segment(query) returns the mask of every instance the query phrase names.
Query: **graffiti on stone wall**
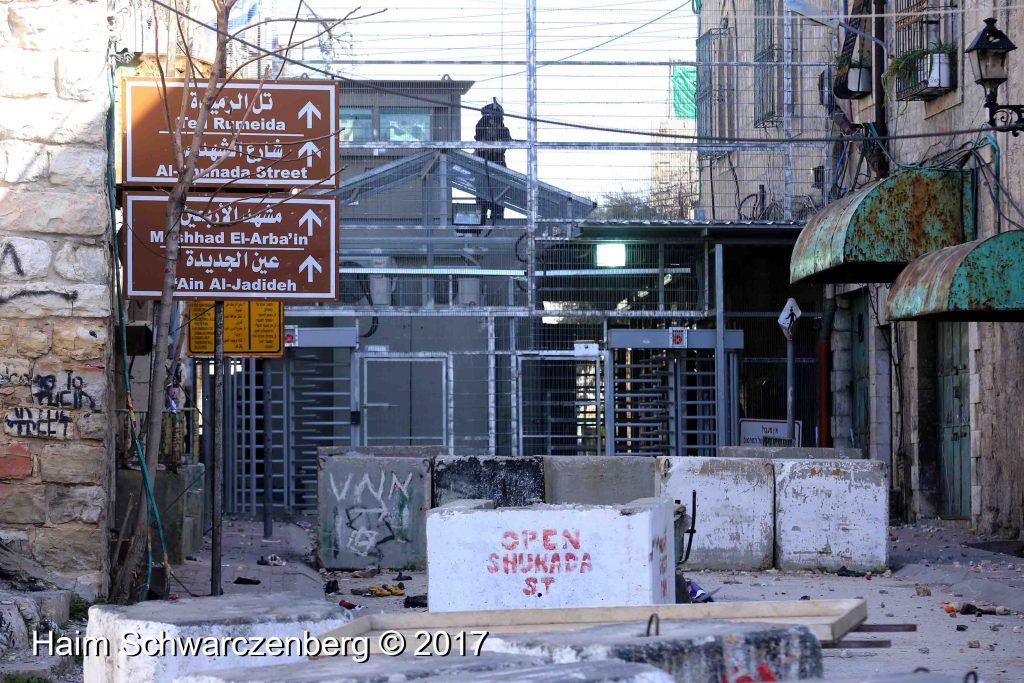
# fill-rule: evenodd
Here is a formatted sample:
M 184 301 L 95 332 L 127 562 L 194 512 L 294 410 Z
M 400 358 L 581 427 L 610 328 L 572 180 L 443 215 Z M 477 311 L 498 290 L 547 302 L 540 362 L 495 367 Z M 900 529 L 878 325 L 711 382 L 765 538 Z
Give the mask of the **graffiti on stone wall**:
M 28 363 L 15 362 L 11 363 L 7 362 L 0 362 L 0 387 L 15 386 L 26 386 L 30 384 L 31 378 L 31 374 Z
M 64 291 L 52 290 L 24 289 L 15 291 L 7 295 L 0 295 L 0 305 L 6 304 L 23 297 L 38 296 L 55 296 L 63 299 L 73 304 L 78 298 L 80 293 L 76 290 Z
M 337 478 L 334 472 L 328 472 L 328 480 L 331 491 L 338 503 L 335 532 L 338 545 L 361 557 L 380 557 L 382 546 L 389 543 L 410 543 L 411 539 L 413 519 L 409 487 L 413 478 L 413 472 L 406 473 L 403 478 L 396 472 L 382 470 L 376 473 L 347 473 Z
M 10 262 L 15 272 L 19 276 L 24 276 L 25 273 L 18 253 L 13 244 L 5 243 L 0 254 L 0 269 L 5 262 Z
M 41 406 L 77 409 L 86 408 L 95 410 L 96 406 L 95 401 L 85 389 L 86 383 L 80 375 L 75 375 L 72 370 L 64 370 L 61 376 L 50 374 L 44 375 L 38 374 L 32 379 L 33 396 Z
M 16 436 L 44 437 L 60 439 L 66 439 L 72 436 L 72 427 L 73 419 L 69 412 L 61 408 L 14 407 L 7 411 L 4 422 L 4 432 L 9 435 Z

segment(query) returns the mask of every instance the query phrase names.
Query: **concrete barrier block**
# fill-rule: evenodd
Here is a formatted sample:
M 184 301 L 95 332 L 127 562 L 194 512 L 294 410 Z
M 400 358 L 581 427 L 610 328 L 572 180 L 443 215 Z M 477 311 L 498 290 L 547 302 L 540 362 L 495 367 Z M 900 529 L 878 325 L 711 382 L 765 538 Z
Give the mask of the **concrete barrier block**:
M 544 502 L 545 491 L 544 476 L 544 461 L 542 456 L 439 456 L 434 461 L 433 479 L 434 493 L 434 506 L 440 506 L 457 499 L 480 499 L 493 500 L 496 507 L 521 507 Z
M 130 606 L 98 605 L 90 608 L 84 648 L 84 683 L 170 683 L 182 676 L 199 671 L 265 666 L 269 659 L 266 638 L 296 639 L 300 642 L 316 641 L 317 635 L 339 627 L 351 620 L 349 614 L 333 603 L 292 593 L 265 593 L 138 603 Z M 297 645 L 272 658 L 281 663 L 305 661 L 305 649 Z M 262 643 L 262 656 L 250 652 L 249 646 L 256 648 L 256 638 Z M 232 648 L 231 643 L 239 643 L 240 648 Z
M 318 480 L 320 529 L 317 558 L 324 567 L 345 569 L 362 568 L 373 564 L 393 568 L 420 568 L 426 561 L 425 521 L 431 498 L 431 469 L 429 460 L 416 457 L 320 456 L 319 461 Z
M 776 566 L 783 570 L 817 568 L 836 570 L 843 566 L 856 571 L 880 570 L 888 565 L 889 476 L 884 462 L 869 460 L 774 461 L 776 488 Z
M 822 675 L 822 651 L 818 641 L 806 626 L 708 621 L 677 621 L 660 623 L 660 635 L 646 634 L 646 622 L 632 622 L 545 633 L 492 635 L 488 642 L 491 650 L 553 658 L 557 662 L 619 659 L 653 666 L 672 675 L 677 683 L 693 683 L 753 681 L 785 681 L 800 680 Z
M 827 448 L 805 447 L 728 447 L 724 446 L 718 448 L 718 457 L 773 459 L 844 459 L 859 460 L 864 458 L 863 450 L 857 448 L 847 447 Z
M 211 671 L 193 674 L 179 678 L 175 683 L 370 683 L 433 680 L 461 680 L 461 676 L 519 670 L 543 664 L 542 658 L 500 653 L 482 652 L 477 656 L 463 656 L 459 655 L 419 657 L 407 654 L 392 657 L 373 653 L 364 661 L 354 661 L 353 655 L 329 657 L 289 664 L 276 664 Z
M 434 508 L 427 518 L 428 566 L 428 590 L 431 612 L 534 608 L 553 608 L 671 604 L 675 602 L 673 522 L 673 506 L 669 500 L 647 499 L 620 506 L 540 506 L 486 510 Z
M 417 679 L 418 683 L 562 683 L 569 681 L 576 683 L 674 683 L 675 679 L 672 675 L 649 665 L 618 660 L 607 660 L 603 661 L 584 661 L 573 663 L 546 664 L 516 669 L 487 672 L 461 673 L 454 675 L 433 676 L 423 679 Z
M 697 491 L 696 533 L 693 538 L 691 555 L 687 566 L 699 569 L 731 569 L 754 570 L 772 567 L 774 556 L 774 474 L 770 460 L 703 457 L 659 457 L 658 462 L 657 495 L 679 501 L 689 509 L 693 490 Z
M 545 501 L 550 504 L 573 504 L 612 505 L 625 503 L 637 499 L 655 496 L 655 461 L 653 457 L 637 456 L 544 456 L 544 469 Z

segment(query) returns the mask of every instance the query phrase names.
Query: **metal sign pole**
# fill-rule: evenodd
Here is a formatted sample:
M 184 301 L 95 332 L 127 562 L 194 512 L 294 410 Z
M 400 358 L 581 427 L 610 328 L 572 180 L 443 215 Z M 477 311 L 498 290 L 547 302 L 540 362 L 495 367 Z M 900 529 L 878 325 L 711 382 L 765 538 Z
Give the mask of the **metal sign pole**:
M 787 427 L 787 438 L 791 440 L 791 444 L 795 446 L 795 346 L 791 327 L 787 334 Z
M 225 413 L 226 402 L 225 391 L 224 322 L 224 302 L 219 300 L 215 302 L 215 421 L 212 487 L 213 491 L 211 567 L 211 596 L 218 596 L 222 594 L 222 527 L 223 505 L 223 484 Z
M 786 437 L 792 446 L 796 444 L 795 437 L 795 353 L 794 332 L 795 322 L 803 314 L 795 299 L 789 298 L 778 319 L 778 323 L 787 340 L 787 370 L 786 374 L 787 382 L 786 400 L 787 420 L 787 426 Z

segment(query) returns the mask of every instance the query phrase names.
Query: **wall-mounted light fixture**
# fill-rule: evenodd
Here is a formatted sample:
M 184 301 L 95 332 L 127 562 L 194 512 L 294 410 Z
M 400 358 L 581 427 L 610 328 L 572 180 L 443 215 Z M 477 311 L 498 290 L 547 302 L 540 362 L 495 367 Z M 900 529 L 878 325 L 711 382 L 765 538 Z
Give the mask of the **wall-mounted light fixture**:
M 1016 137 L 1024 127 L 1024 105 L 998 105 L 998 89 L 1008 79 L 1007 59 L 1009 52 L 1016 49 L 1016 45 L 996 25 L 996 19 L 988 17 L 985 21 L 985 26 L 965 51 L 970 59 L 975 77 L 975 82 L 983 86 L 985 93 L 985 105 L 989 115 L 989 125 L 1001 131 L 1009 131 Z
M 620 268 L 626 266 L 626 245 L 622 243 L 598 243 L 596 250 L 596 266 L 601 267 Z

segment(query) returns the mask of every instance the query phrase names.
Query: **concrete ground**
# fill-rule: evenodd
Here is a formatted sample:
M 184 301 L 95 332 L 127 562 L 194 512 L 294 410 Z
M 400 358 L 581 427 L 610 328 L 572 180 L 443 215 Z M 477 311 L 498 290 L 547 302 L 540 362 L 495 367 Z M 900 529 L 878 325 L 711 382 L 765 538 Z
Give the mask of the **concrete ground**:
M 985 541 L 963 529 L 923 525 L 893 528 L 890 533 L 893 571 L 888 576 L 846 577 L 816 572 L 691 572 L 686 575 L 723 602 L 774 599 L 827 599 L 861 597 L 868 601 L 869 623 L 916 623 L 917 633 L 855 633 L 848 636 L 859 640 L 888 639 L 893 643 L 889 649 L 825 649 L 825 677 L 838 678 L 875 673 L 909 672 L 921 666 L 942 673 L 962 675 L 975 669 L 986 683 L 1021 683 L 1024 679 L 1024 558 L 972 548 L 965 544 Z M 312 569 L 312 531 L 304 523 L 276 522 L 273 542 L 262 541 L 262 524 L 245 520 L 230 520 L 225 523 L 223 572 L 225 593 L 298 590 L 336 603 L 342 598 L 361 607 L 360 614 L 404 611 L 404 597 L 375 598 L 351 595 L 352 590 L 394 581 L 397 572 L 386 570 L 374 578 L 354 578 L 350 572 L 329 572 Z M 209 595 L 209 539 L 197 559 L 175 568 L 175 575 L 196 595 Z M 1011 608 L 1006 616 L 969 616 L 945 613 L 946 603 L 967 601 Z M 403 582 L 409 595 L 426 593 L 426 572 L 407 572 L 413 578 Z M 259 566 L 258 558 L 275 552 L 288 562 L 284 567 Z M 332 578 L 339 582 L 339 595 L 324 596 L 323 585 Z M 235 585 L 233 580 L 239 576 L 261 580 L 258 586 Z M 171 588 L 181 596 L 187 593 L 177 582 Z

